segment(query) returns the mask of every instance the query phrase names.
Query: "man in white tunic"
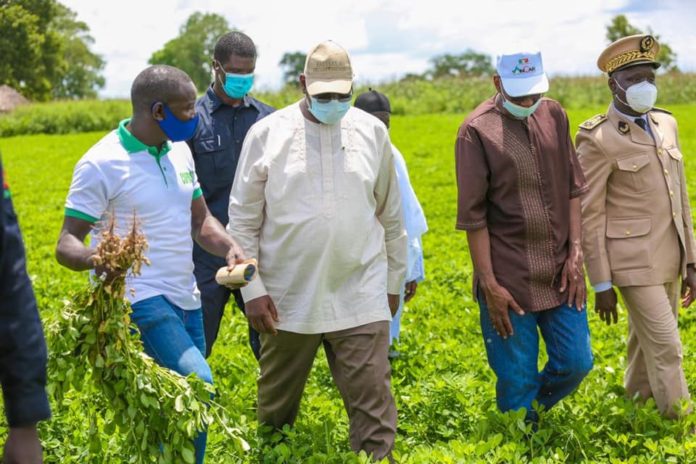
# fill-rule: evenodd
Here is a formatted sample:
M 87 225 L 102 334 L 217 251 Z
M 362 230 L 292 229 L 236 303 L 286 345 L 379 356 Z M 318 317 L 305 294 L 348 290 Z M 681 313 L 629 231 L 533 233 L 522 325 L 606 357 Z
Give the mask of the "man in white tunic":
M 404 222 L 408 240 L 407 255 L 407 271 L 398 312 L 393 316 L 390 328 L 390 344 L 399 339 L 401 317 L 403 310 L 404 304 L 409 302 L 416 294 L 418 283 L 423 281 L 425 277 L 422 243 L 422 235 L 426 233 L 428 229 L 426 220 L 423 210 L 411 184 L 408 171 L 404 157 L 394 145 L 392 145 L 392 153 L 394 158 L 401 197 Z M 377 118 L 390 130 L 391 108 L 389 100 L 386 95 L 371 89 L 356 98 L 354 106 L 367 112 Z M 390 359 L 398 357 L 399 353 L 395 350 L 391 350 L 389 354 Z
M 242 290 L 250 323 L 261 335 L 260 377 L 258 381 L 258 421 L 279 428 L 295 421 L 303 390 L 319 346 L 323 344 L 332 374 L 349 415 L 351 448 L 371 453 L 376 460 L 390 456 L 396 434 L 396 408 L 390 388 L 389 345 L 389 321 L 398 308 L 399 296 L 406 269 L 406 235 L 403 224 L 400 196 L 387 128 L 377 119 L 351 106 L 353 73 L 348 53 L 333 41 L 319 43 L 308 55 L 300 84 L 306 98 L 257 122 L 246 135 L 231 195 L 228 229 L 249 256 L 259 259 L 259 277 Z

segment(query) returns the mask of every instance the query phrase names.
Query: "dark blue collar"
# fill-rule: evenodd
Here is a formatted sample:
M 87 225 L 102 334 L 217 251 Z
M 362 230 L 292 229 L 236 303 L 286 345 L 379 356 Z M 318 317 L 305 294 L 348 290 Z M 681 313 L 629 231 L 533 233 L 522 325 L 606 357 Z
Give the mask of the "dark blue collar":
M 215 92 L 211 83 L 207 90 L 205 96 L 204 96 L 206 108 L 211 115 L 214 112 L 222 106 L 227 106 L 218 96 Z M 241 105 L 246 108 L 253 106 L 259 113 L 261 109 L 258 105 L 256 99 L 247 95 L 243 97 Z

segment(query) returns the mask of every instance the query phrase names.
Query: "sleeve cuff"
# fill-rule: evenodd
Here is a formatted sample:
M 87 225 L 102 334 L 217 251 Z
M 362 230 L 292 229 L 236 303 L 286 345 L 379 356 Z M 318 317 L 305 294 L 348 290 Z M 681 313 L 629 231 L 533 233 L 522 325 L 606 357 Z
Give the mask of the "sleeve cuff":
M 252 300 L 263 296 L 268 295 L 268 293 L 262 281 L 260 276 L 256 275 L 258 276 L 250 282 L 247 286 L 240 288 L 243 299 L 245 303 Z
M 18 427 L 29 426 L 51 417 L 51 413 L 47 395 L 43 387 L 26 391 L 14 393 L 5 393 L 5 406 L 8 425 L 11 427 Z
M 402 235 L 385 243 L 388 263 L 387 282 L 387 293 L 399 295 L 403 287 L 404 281 L 407 271 L 408 238 L 404 229 Z
M 419 250 L 407 274 L 406 282 L 415 281 L 419 282 L 424 280 L 424 264 L 422 252 Z
M 66 207 L 65 210 L 65 216 L 80 219 L 88 222 L 93 224 L 99 221 L 100 219 L 80 211 L 72 208 Z
M 587 184 L 583 186 L 575 189 L 570 193 L 570 199 L 573 199 L 582 196 L 589 191 L 589 184 L 588 186 Z
M 473 222 L 456 222 L 456 230 L 472 231 L 479 230 L 487 227 L 487 222 L 484 218 L 484 220 Z
M 194 190 L 192 199 L 195 200 L 202 196 L 203 194 L 202 189 L 199 187 Z
M 593 288 L 596 293 L 606 291 L 611 289 L 612 287 L 612 282 L 610 281 L 605 281 L 597 284 L 593 286 Z
M 404 273 L 400 273 L 388 272 L 387 281 L 387 293 L 396 295 L 400 295 L 404 282 Z

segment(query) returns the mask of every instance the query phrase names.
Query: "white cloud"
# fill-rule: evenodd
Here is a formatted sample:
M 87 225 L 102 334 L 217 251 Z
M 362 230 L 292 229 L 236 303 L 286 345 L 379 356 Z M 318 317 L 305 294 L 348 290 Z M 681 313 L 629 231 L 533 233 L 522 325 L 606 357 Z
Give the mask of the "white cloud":
M 219 0 L 180 0 L 175 3 L 168 0 L 123 0 L 119 2 L 95 2 L 91 0 L 63 0 L 91 29 L 95 42 L 94 49 L 105 57 L 107 84 L 103 96 L 127 96 L 131 81 L 146 64 L 150 55 L 178 33 L 179 28 L 194 11 L 214 12 L 225 16 L 230 24 L 248 33 L 258 45 L 257 80 L 259 87 L 274 88 L 280 84 L 282 73 L 278 63 L 283 53 L 297 50 L 306 51 L 319 41 L 332 38 L 351 51 L 356 73 L 361 81 L 373 82 L 426 70 L 430 57 L 443 53 L 457 53 L 469 48 L 492 55 L 503 49 L 534 44 L 543 51 L 546 69 L 553 74 L 579 74 L 596 73 L 595 60 L 605 45 L 605 26 L 616 13 L 625 12 L 631 22 L 642 28 L 650 26 L 678 52 L 678 65 L 685 70 L 696 70 L 696 34 L 693 27 L 696 17 L 696 10 L 688 0 L 670 0 L 649 3 L 636 0 L 586 0 L 582 2 L 495 0 L 460 1 L 444 0 L 304 0 L 293 2 L 285 0 L 260 0 L 242 3 Z

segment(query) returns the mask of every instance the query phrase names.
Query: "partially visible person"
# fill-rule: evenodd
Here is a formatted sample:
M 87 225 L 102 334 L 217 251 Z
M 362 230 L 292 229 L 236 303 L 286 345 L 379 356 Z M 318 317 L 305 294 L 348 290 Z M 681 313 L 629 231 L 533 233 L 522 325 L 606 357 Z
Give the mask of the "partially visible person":
M 411 184 L 408 171 L 404 157 L 392 142 L 392 148 L 401 197 L 404 223 L 408 238 L 407 269 L 404 286 L 401 292 L 399 309 L 390 324 L 390 346 L 398 341 L 404 304 L 410 301 L 415 296 L 419 283 L 423 281 L 425 277 L 422 244 L 422 235 L 426 233 L 428 229 L 425 215 Z M 371 89 L 356 98 L 354 106 L 378 118 L 389 130 L 390 126 L 391 105 L 388 98 L 383 94 Z M 399 353 L 394 349 L 390 349 L 390 358 L 398 357 Z
M 257 416 L 260 423 L 278 428 L 295 423 L 306 381 L 319 348 L 323 345 L 334 380 L 343 399 L 349 419 L 351 449 L 357 452 L 363 450 L 376 459 L 390 458 L 396 435 L 397 410 L 391 391 L 391 372 L 388 356 L 390 319 L 396 313 L 406 267 L 406 240 L 398 186 L 387 128 L 372 116 L 352 107 L 353 73 L 348 51 L 328 40 L 315 46 L 308 54 L 300 83 L 304 99 L 270 115 L 252 126 L 244 144 L 230 200 L 228 228 L 251 257 L 259 260 L 259 276 L 242 289 L 248 319 L 261 334 L 261 350 Z
M 3 187 L 0 202 L 0 382 L 2 386 L 5 412 L 9 433 L 4 449 L 3 460 L 4 464 L 38 464 L 42 462 L 42 450 L 37 431 L 37 423 L 50 417 L 51 413 L 46 392 L 46 373 L 47 351 L 34 293 L 27 272 L 24 246 L 11 198 L 11 194 L 0 160 L 0 181 Z
M 677 323 L 681 295 L 683 307 L 688 307 L 696 295 L 696 247 L 684 165 L 675 118 L 668 111 L 654 107 L 657 96 L 656 73 L 659 44 L 653 36 L 640 34 L 620 39 L 609 45 L 598 58 L 598 68 L 607 74 L 612 100 L 606 113 L 598 115 L 581 124 L 576 139 L 578 155 L 590 188 L 583 200 L 583 234 L 587 270 L 596 294 L 596 311 L 607 324 L 618 322 L 616 286 L 620 292 L 628 312 L 627 366 L 624 381 L 627 395 L 645 400 L 652 397 L 661 413 L 673 419 L 692 409 L 683 367 L 683 352 Z
M 229 197 L 244 139 L 250 127 L 256 122 L 274 111 L 271 107 L 257 100 L 248 94 L 252 88 L 257 57 L 255 44 L 250 37 L 240 31 L 233 31 L 221 36 L 215 45 L 212 62 L 214 77 L 213 83 L 196 103 L 196 112 L 200 120 L 193 137 L 188 142 L 191 149 L 203 195 L 212 214 L 222 225 L 227 225 Z M 238 307 L 244 312 L 244 303 L 239 290 L 232 290 L 216 283 L 215 278 L 216 271 L 225 265 L 225 260 L 208 252 L 194 242 L 193 256 L 195 277 L 201 296 L 206 344 L 206 358 L 210 355 L 218 335 L 225 308 L 232 294 Z M 249 343 L 255 358 L 259 358 L 260 342 L 258 332 L 249 324 Z
M 581 235 L 580 196 L 588 190 L 571 140 L 567 115 L 559 103 L 543 97 L 549 86 L 539 51 L 499 55 L 493 82 L 497 93 L 477 107 L 466 119 L 459 129 L 455 148 L 458 195 L 457 229 L 466 230 L 474 271 L 474 294 L 480 307 L 480 322 L 489 364 L 497 376 L 496 395 L 500 411 L 526 409 L 528 422 L 537 422 L 538 415 L 533 402 L 547 410 L 575 390 L 591 369 L 593 362 L 585 303 L 585 289 Z M 545 343 L 548 360 L 542 371 L 538 370 L 540 333 Z
M 108 134 L 88 151 L 76 165 L 66 203 L 64 222 L 56 250 L 58 262 L 75 271 L 92 270 L 100 277 L 106 271 L 94 262 L 95 249 L 111 219 L 115 220 L 117 235 L 125 236 L 135 214 L 149 245 L 146 255 L 151 264 L 142 267 L 141 275 L 127 278 L 127 284 L 135 293 L 126 295 L 132 306 L 132 319 L 139 329 L 145 351 L 159 364 L 183 375 L 195 374 L 206 383 L 213 383 L 212 373 L 204 357 L 205 343 L 200 296 L 193 273 L 192 249 L 194 240 L 212 254 L 223 257 L 230 268 L 243 261 L 243 252 L 218 221 L 210 214 L 198 183 L 190 150 L 184 141 L 192 136 L 198 121 L 195 111 L 196 89 L 188 75 L 174 66 L 156 65 L 147 68 L 136 77 L 131 88 L 132 118 L 123 120 L 117 129 Z M 196 463 L 204 462 L 207 433 L 201 430 L 194 440 Z M 83 242 L 91 230 L 91 242 L 88 248 Z

